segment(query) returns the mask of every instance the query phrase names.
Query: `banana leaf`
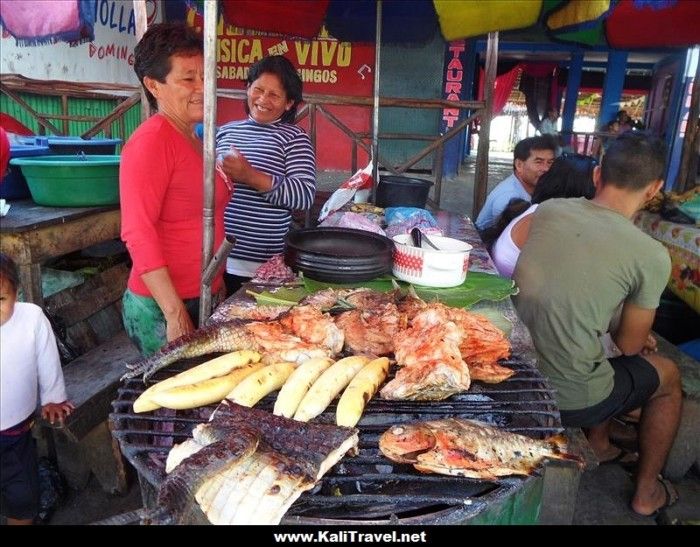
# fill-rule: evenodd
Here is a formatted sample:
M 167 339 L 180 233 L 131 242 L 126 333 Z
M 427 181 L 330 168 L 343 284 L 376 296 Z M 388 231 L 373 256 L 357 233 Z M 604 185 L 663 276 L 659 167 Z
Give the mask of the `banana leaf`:
M 450 288 L 434 288 L 413 286 L 419 297 L 427 301 L 437 300 L 449 306 L 469 308 L 482 300 L 499 301 L 518 293 L 513 280 L 495 275 L 478 272 L 469 272 L 465 281 L 462 285 Z M 249 293 L 256 298 L 259 305 L 279 305 L 284 304 L 293 305 L 305 296 L 327 288 L 345 288 L 364 287 L 383 292 L 392 290 L 396 281 L 392 276 L 384 276 L 370 281 L 352 284 L 336 284 L 317 281 L 304 277 L 304 286 L 295 288 L 281 288 L 273 292 Z M 398 282 L 403 289 L 408 289 L 409 283 Z

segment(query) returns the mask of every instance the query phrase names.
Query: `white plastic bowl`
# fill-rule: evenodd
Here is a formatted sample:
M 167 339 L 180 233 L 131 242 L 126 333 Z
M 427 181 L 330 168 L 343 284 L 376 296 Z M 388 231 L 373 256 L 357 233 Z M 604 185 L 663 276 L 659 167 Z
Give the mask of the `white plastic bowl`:
M 394 245 L 392 273 L 397 278 L 417 285 L 433 287 L 452 287 L 460 285 L 465 281 L 467 273 L 470 253 L 472 246 L 465 242 L 452 238 L 430 235 L 430 240 L 440 249 L 439 251 L 426 247 L 418 248 L 412 245 L 411 236 L 407 234 L 393 236 Z

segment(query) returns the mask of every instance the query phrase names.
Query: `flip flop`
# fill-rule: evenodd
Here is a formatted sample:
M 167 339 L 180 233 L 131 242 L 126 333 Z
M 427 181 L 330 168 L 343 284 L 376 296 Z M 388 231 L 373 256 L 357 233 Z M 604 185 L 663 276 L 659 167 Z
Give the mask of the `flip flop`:
M 640 517 L 645 517 L 657 518 L 662 512 L 676 504 L 679 500 L 679 495 L 678 491 L 671 481 L 665 478 L 661 475 L 658 475 L 657 479 L 663 486 L 665 493 L 665 500 L 663 505 L 662 505 L 653 512 L 647 515 L 636 512 L 634 509 L 630 508 L 634 514 Z

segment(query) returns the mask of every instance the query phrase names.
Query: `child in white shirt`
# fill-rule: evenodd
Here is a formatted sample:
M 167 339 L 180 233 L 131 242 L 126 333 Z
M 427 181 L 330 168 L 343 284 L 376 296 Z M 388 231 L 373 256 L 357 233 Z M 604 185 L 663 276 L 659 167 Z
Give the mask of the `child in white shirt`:
M 0 252 L 0 487 L 3 512 L 7 516 L 7 524 L 32 524 L 38 510 L 39 489 L 36 445 L 31 433 L 34 415 L 40 400 L 42 417 L 51 423 L 62 422 L 75 408 L 67 398 L 56 341 L 50 324 L 40 307 L 30 303 L 16 302 L 18 290 L 18 277 L 15 263 L 6 255 Z

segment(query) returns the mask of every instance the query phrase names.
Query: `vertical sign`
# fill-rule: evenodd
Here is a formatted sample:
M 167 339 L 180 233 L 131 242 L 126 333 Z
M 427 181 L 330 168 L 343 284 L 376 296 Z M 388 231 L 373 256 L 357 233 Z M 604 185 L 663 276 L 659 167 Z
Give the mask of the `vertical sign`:
M 458 101 L 462 100 L 467 91 L 464 87 L 467 47 L 465 39 L 451 42 L 446 49 L 444 61 L 444 67 L 442 93 L 442 98 L 449 101 Z M 444 148 L 443 174 L 449 177 L 456 175 L 461 158 L 461 152 L 464 135 L 460 135 L 447 142 Z M 440 124 L 440 134 L 443 135 L 453 127 L 463 115 L 459 108 L 443 108 Z

